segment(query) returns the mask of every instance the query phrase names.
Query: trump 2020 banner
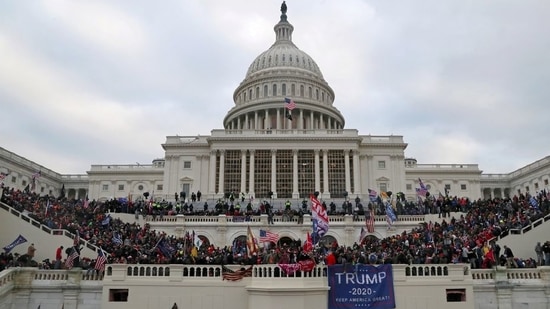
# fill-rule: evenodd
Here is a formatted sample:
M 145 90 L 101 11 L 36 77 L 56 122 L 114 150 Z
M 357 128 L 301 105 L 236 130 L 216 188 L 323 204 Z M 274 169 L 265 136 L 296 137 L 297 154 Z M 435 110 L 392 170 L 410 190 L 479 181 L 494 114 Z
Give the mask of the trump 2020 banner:
M 380 308 L 384 309 L 391 308 L 395 308 L 395 303 L 392 264 L 386 264 L 377 266 L 371 265 L 359 265 L 333 265 L 328 268 L 328 277 L 330 289 L 329 293 L 328 308 L 333 309 L 368 308 Z

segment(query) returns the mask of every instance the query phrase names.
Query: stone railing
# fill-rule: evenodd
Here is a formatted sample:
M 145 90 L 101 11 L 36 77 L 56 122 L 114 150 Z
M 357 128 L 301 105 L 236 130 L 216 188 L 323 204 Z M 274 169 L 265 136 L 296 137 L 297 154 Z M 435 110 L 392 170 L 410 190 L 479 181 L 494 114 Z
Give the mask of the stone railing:
M 0 202 L 0 208 L 19 218 L 23 221 L 28 223 L 28 227 L 32 227 L 40 230 L 53 236 L 62 236 L 67 237 L 73 240 L 76 236 L 76 235 L 64 229 L 53 229 L 45 225 L 38 221 L 33 219 L 24 213 L 20 212 L 6 204 Z M 81 238 L 79 243 L 83 245 L 87 248 L 97 253 L 98 247 Z
M 536 282 L 549 281 L 550 279 L 550 266 L 544 266 L 536 268 L 508 268 L 499 266 L 491 269 L 472 269 L 471 272 L 472 278 L 475 283 L 482 284 L 501 282 L 520 283 L 528 281 L 531 282 L 538 281 Z

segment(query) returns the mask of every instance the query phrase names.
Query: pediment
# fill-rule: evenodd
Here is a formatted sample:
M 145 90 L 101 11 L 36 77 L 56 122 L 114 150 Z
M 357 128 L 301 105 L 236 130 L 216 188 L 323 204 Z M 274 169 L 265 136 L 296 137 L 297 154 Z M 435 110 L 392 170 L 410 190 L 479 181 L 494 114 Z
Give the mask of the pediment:
M 385 182 L 389 181 L 389 178 L 383 177 L 379 177 L 381 178 L 377 178 L 376 181 L 381 182 Z
M 185 177 L 180 178 L 180 181 L 184 181 L 185 182 L 189 181 L 193 181 L 193 179 L 187 176 L 183 176 Z

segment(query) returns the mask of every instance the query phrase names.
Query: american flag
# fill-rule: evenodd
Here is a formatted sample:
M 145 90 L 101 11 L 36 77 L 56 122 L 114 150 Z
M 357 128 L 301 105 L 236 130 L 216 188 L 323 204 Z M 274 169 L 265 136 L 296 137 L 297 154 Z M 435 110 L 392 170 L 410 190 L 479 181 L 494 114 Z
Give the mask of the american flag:
M 374 233 L 374 211 L 371 209 L 366 217 L 366 222 L 367 232 L 370 233 Z
M 65 263 L 65 265 L 67 269 L 71 269 L 73 268 L 74 260 L 79 257 L 79 255 L 76 249 L 73 246 L 72 251 L 72 252 L 68 257 Z
M 368 188 L 369 198 L 371 202 L 375 202 L 377 199 L 378 194 L 375 190 L 369 189 Z
M 2 182 L 8 175 L 7 173 L 1 172 L 0 175 L 0 182 Z
M 418 179 L 420 187 L 421 188 L 416 188 L 416 191 L 417 195 L 425 197 L 428 190 L 426 186 L 424 184 L 420 178 Z
M 286 106 L 287 109 L 291 111 L 292 110 L 296 108 L 296 106 L 295 102 L 291 99 L 289 98 L 285 98 Z
M 259 239 L 261 243 L 270 242 L 272 242 L 277 243 L 279 239 L 279 235 L 270 231 L 260 229 L 260 237 Z
M 222 279 L 225 280 L 234 281 L 238 281 L 244 278 L 245 277 L 252 277 L 252 270 L 253 266 L 248 267 L 250 268 L 234 271 L 222 265 Z
M 100 249 L 102 248 L 98 249 L 98 254 L 94 268 L 95 269 L 101 272 L 105 270 L 105 265 L 107 261 L 106 257 L 102 249 Z
M 41 176 L 41 171 L 39 171 L 35 172 L 33 175 L 32 173 L 32 178 L 34 179 L 42 177 Z

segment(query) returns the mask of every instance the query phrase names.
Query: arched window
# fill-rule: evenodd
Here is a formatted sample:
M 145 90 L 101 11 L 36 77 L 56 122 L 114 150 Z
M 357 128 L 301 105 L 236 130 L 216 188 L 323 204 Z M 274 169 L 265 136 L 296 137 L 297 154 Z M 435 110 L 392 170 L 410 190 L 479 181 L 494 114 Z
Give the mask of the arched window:
M 293 84 L 291 86 L 291 96 L 293 96 L 293 98 L 296 94 L 295 95 L 296 90 L 296 86 L 297 85 Z
M 304 97 L 304 86 L 302 85 L 300 85 L 300 96 L 303 97 Z
M 268 86 L 266 85 L 264 85 L 263 96 L 264 97 L 268 97 Z
M 285 96 L 286 96 L 286 84 L 283 83 L 282 86 L 282 95 Z
M 312 87 L 308 87 L 308 93 L 309 91 L 308 95 L 310 99 L 311 97 L 312 99 L 313 95 Z
M 255 94 L 255 98 L 258 99 L 259 98 L 260 88 L 258 87 L 256 87 Z
M 319 91 L 320 90 L 316 89 L 316 99 L 319 100 Z
M 253 96 L 253 90 L 251 89 L 249 89 L 249 100 L 252 100 Z
M 273 84 L 272 89 L 272 96 L 276 96 L 277 94 L 277 85 L 275 84 Z

